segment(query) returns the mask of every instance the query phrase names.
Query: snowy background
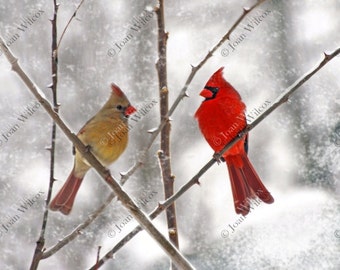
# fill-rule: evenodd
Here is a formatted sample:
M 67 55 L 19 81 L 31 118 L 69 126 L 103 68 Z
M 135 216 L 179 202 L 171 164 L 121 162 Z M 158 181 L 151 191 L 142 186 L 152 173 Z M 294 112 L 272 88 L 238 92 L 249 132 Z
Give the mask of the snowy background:
M 340 58 L 336 57 L 298 90 L 289 101 L 274 112 L 250 133 L 250 158 L 262 179 L 275 198 L 275 203 L 270 205 L 260 204 L 244 219 L 235 214 L 227 171 L 224 164 L 214 166 L 201 178 L 201 187 L 195 186 L 176 202 L 181 250 L 197 269 L 340 269 L 339 249 L 340 245 L 340 168 Z M 247 16 L 231 37 L 200 70 L 187 91 L 191 95 L 182 102 L 172 117 L 172 164 L 177 188 L 188 181 L 214 154 L 201 135 L 193 116 L 202 100 L 198 94 L 212 73 L 220 67 L 225 66 L 224 76 L 241 94 L 250 112 L 267 101 L 272 102 L 286 88 L 321 61 L 324 51 L 331 52 L 340 46 L 340 2 L 336 0 L 316 1 L 267 1 Z M 158 80 L 155 67 L 157 56 L 157 37 L 156 14 L 113 55 L 108 52 L 131 33 L 131 21 L 155 5 L 157 1 L 104 0 L 100 1 L 85 1 L 65 35 L 59 50 L 59 73 L 58 98 L 61 105 L 60 115 L 75 133 L 108 99 L 110 82 L 115 82 L 126 92 L 132 104 L 139 108 L 153 100 L 158 100 Z M 34 98 L 20 80 L 12 71 L 4 55 L 0 55 L 1 114 L 0 125 L 0 269 L 28 269 L 40 231 L 49 178 L 49 152 L 44 149 L 50 145 L 51 120 L 43 108 L 36 105 Z M 170 0 L 166 3 L 166 28 L 169 32 L 168 49 L 168 76 L 171 104 L 183 86 L 190 72 L 190 64 L 197 64 L 220 39 L 240 15 L 244 6 L 251 6 L 255 1 L 196 1 Z M 10 47 L 24 69 L 51 100 L 50 88 L 45 87 L 51 83 L 50 61 L 52 1 L 30 0 L 11 0 L 0 3 L 0 34 L 8 41 L 16 37 Z M 122 224 L 130 215 L 116 202 L 111 204 L 99 218 L 77 238 L 54 255 L 40 263 L 39 269 L 87 269 L 95 263 L 98 246 L 102 246 L 101 255 L 106 252 L 133 228 L 134 221 L 129 221 L 120 232 L 111 233 L 115 225 Z M 50 212 L 46 235 L 46 246 L 50 247 L 65 236 L 91 213 L 109 195 L 109 189 L 96 173 L 90 171 L 84 180 L 71 215 L 66 217 L 54 212 Z M 108 261 L 101 269 L 155 270 L 168 268 L 169 262 L 162 249 L 143 231 L 118 252 L 112 260 Z M 142 208 L 149 213 L 164 196 L 156 153 L 159 148 L 158 139 L 148 154 L 148 162 L 125 184 L 125 189 L 138 200 L 150 196 L 150 201 Z M 157 105 L 131 129 L 129 147 L 119 160 L 110 167 L 112 174 L 117 177 L 133 165 L 148 139 L 147 130 L 159 124 Z M 54 187 L 54 194 L 62 185 L 72 167 L 73 160 L 71 144 L 58 129 L 55 171 L 58 181 Z M 58 31 L 60 35 L 79 1 L 60 0 Z M 37 13 L 41 15 L 32 25 L 20 26 L 28 15 Z M 257 17 L 265 13 L 264 19 L 250 31 L 244 28 Z M 166 233 L 165 219 L 163 215 L 154 221 L 162 232 Z

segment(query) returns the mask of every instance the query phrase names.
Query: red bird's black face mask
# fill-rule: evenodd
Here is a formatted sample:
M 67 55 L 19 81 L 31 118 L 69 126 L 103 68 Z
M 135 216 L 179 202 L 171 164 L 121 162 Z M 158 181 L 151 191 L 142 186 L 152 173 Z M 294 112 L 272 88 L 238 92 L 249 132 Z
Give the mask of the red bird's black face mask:
M 200 93 L 201 96 L 205 98 L 205 102 L 207 100 L 213 99 L 215 98 L 217 93 L 218 93 L 219 89 L 218 87 L 205 86 L 205 87 Z

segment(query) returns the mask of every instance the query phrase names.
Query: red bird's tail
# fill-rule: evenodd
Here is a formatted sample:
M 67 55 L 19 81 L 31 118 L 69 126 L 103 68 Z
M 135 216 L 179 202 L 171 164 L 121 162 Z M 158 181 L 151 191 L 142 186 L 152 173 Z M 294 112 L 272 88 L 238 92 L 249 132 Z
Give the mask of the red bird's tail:
M 76 195 L 81 184 L 83 179 L 83 177 L 77 177 L 74 173 L 74 168 L 71 173 L 61 189 L 55 197 L 51 202 L 49 206 L 49 208 L 53 211 L 59 211 L 64 214 L 67 215 L 69 214 L 72 208 Z
M 250 200 L 258 197 L 264 202 L 269 204 L 274 202 L 273 198 L 264 185 L 260 179 L 252 165 L 249 160 L 247 154 L 244 152 L 239 155 L 227 156 L 226 161 L 229 173 L 234 201 L 235 209 L 236 213 L 244 216 L 248 214 L 250 209 Z

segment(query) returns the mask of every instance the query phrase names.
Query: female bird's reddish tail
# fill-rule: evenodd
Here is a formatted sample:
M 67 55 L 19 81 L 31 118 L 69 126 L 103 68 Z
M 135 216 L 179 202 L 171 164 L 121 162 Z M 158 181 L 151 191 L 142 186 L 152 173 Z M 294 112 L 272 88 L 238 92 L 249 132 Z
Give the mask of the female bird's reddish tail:
M 68 215 L 70 212 L 72 208 L 75 198 L 83 179 L 83 177 L 77 177 L 74 172 L 74 168 L 71 173 L 61 189 L 52 201 L 49 206 L 50 209 L 54 211 L 59 211 L 66 215 Z
M 250 205 L 251 199 L 258 197 L 264 202 L 269 204 L 274 202 L 273 198 L 264 185 L 260 179 L 252 165 L 249 160 L 247 155 L 245 151 L 237 155 L 227 156 L 225 157 L 229 173 L 231 184 L 234 201 L 235 209 L 236 213 L 244 216 L 248 214 L 250 210 Z

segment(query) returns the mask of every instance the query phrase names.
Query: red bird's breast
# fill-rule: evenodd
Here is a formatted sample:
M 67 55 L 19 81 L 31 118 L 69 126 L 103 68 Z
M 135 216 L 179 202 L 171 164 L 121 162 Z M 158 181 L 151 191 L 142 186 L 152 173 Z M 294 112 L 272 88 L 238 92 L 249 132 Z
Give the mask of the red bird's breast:
M 246 125 L 245 110 L 245 106 L 243 102 L 227 96 L 223 97 L 216 97 L 216 98 L 204 100 L 195 115 L 198 121 L 199 127 L 206 140 L 216 153 L 219 151 L 241 131 Z M 237 144 L 226 153 L 232 154 L 232 150 Z M 243 147 L 242 139 L 240 146 Z

